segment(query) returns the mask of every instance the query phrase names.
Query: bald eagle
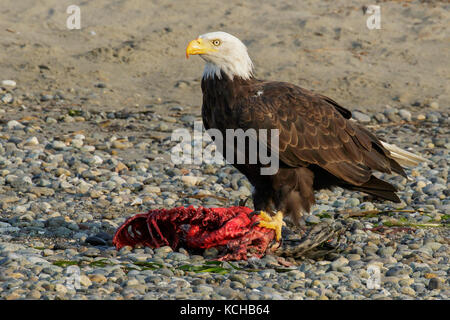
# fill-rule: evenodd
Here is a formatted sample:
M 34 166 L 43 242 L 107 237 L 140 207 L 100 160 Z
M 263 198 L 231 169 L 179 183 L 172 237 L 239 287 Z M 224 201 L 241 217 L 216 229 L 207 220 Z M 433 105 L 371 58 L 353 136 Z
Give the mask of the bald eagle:
M 219 129 L 224 135 L 227 129 L 279 129 L 278 153 L 279 161 L 279 169 L 274 175 L 262 175 L 260 169 L 264 165 L 259 161 L 255 163 L 233 164 L 250 182 L 255 187 L 252 195 L 255 208 L 263 217 L 262 225 L 276 230 L 277 239 L 280 238 L 284 215 L 289 216 L 294 223 L 303 225 L 303 214 L 310 211 L 311 207 L 315 202 L 314 191 L 338 186 L 346 189 L 363 192 L 380 199 L 400 202 L 394 186 L 375 177 L 372 172 L 394 173 L 407 177 L 400 164 L 415 163 L 420 157 L 381 141 L 372 133 L 351 118 L 351 112 L 326 96 L 312 92 L 290 83 L 259 80 L 254 77 L 253 64 L 248 54 L 246 46 L 236 37 L 224 32 L 205 33 L 189 43 L 186 49 L 186 56 L 199 55 L 206 61 L 201 84 L 203 95 L 202 116 L 205 129 Z

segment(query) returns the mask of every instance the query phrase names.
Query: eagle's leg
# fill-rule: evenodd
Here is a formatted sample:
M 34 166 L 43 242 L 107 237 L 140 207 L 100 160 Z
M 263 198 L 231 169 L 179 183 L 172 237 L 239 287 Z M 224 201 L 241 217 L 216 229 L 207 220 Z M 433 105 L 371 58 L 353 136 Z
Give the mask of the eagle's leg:
M 286 225 L 284 221 L 283 220 L 283 214 L 280 210 L 274 215 L 269 214 L 265 211 L 257 211 L 254 213 L 258 214 L 261 219 L 258 223 L 259 226 L 271 229 L 274 229 L 276 234 L 276 239 L 278 242 L 281 238 L 282 227 Z
M 253 201 L 255 209 L 254 214 L 259 214 L 260 220 L 258 223 L 259 226 L 275 230 L 276 235 L 276 239 L 278 242 L 281 238 L 282 227 L 286 225 L 283 219 L 285 214 L 280 210 L 276 209 L 280 206 L 276 206 L 273 200 L 272 192 L 270 184 L 255 184 L 255 189 L 253 193 Z

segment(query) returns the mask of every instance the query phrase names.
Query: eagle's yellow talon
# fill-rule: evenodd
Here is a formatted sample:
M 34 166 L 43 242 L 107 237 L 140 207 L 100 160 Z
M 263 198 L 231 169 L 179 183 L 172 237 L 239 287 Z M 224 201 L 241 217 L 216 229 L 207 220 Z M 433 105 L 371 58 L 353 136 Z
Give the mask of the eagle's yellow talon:
M 271 229 L 274 229 L 276 234 L 276 239 L 278 242 L 281 238 L 281 236 L 282 226 L 286 225 L 284 221 L 283 220 L 283 214 L 280 210 L 273 216 L 264 211 L 259 211 L 259 216 L 261 219 L 258 224 L 259 226 Z

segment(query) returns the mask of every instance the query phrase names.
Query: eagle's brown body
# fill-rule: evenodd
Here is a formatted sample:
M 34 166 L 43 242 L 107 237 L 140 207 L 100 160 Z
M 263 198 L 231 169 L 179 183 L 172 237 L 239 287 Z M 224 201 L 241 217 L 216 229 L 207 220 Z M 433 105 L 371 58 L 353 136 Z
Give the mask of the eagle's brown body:
M 279 129 L 279 171 L 273 175 L 261 175 L 261 163 L 253 164 L 232 164 L 245 175 L 255 188 L 253 196 L 255 210 L 281 211 L 293 218 L 294 222 L 299 222 L 302 212 L 309 211 L 314 202 L 314 190 L 339 186 L 347 189 L 365 192 L 379 198 L 399 202 L 393 186 L 372 176 L 373 171 L 394 172 L 406 176 L 400 165 L 389 157 L 390 153 L 382 145 L 376 136 L 355 122 L 350 120 L 352 113 L 330 99 L 288 83 L 263 81 L 252 78 L 245 80 L 236 76 L 232 80 L 223 72 L 220 80 L 217 76 L 202 79 L 203 102 L 202 111 L 203 122 L 206 129 L 212 128 L 219 129 L 225 137 L 225 129 Z

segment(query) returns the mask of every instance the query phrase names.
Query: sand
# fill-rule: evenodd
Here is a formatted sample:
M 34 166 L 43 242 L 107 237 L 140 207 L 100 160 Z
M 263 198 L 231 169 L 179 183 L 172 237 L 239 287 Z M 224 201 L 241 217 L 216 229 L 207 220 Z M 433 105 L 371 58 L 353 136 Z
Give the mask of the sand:
M 116 110 L 144 109 L 149 105 L 163 103 L 178 104 L 200 113 L 201 95 L 199 84 L 204 62 L 198 57 L 185 58 L 185 48 L 188 42 L 203 33 L 220 30 L 232 33 L 244 41 L 255 64 L 257 77 L 292 82 L 329 96 L 350 109 L 372 112 L 383 108 L 387 105 L 419 109 L 428 107 L 435 101 L 441 109 L 450 106 L 449 86 L 450 6 L 447 1 L 374 1 L 381 9 L 381 29 L 369 30 L 365 24 L 369 16 L 364 14 L 365 1 L 182 1 L 112 0 L 80 1 L 42 0 L 2 0 L 0 15 L 0 80 L 9 79 L 15 80 L 19 91 L 38 96 L 47 92 L 61 91 L 70 96 L 87 97 L 78 106 L 83 109 Z M 69 30 L 66 25 L 68 6 L 75 4 L 81 8 L 81 30 Z M 101 91 L 94 86 L 102 82 L 107 88 Z M 92 91 L 98 93 L 93 97 L 89 97 Z

